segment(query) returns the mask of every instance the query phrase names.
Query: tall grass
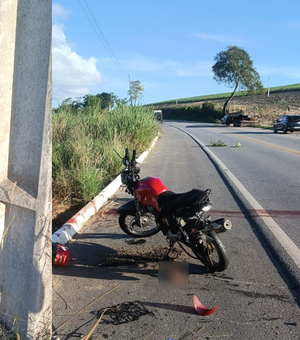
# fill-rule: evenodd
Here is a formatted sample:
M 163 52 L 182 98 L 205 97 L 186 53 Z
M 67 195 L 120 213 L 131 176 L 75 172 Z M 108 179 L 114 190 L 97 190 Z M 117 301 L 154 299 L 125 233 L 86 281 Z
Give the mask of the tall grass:
M 89 108 L 74 111 L 66 106 L 61 107 L 53 113 L 53 196 L 65 203 L 85 203 L 97 195 L 122 169 L 122 162 L 113 149 L 123 156 L 125 147 L 136 149 L 138 154 L 148 147 L 153 138 L 158 134 L 159 126 L 154 116 L 152 108 L 134 107 L 126 105 L 120 105 L 112 111 L 100 112 L 98 108 Z

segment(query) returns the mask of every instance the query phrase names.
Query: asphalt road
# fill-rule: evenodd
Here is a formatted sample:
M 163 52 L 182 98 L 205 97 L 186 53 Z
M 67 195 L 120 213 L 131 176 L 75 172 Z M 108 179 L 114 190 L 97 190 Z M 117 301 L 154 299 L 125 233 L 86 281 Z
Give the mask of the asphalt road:
M 233 226 L 232 230 L 220 236 L 227 250 L 230 261 L 229 267 L 224 273 L 207 274 L 200 262 L 180 254 L 178 260 L 190 262 L 188 287 L 183 289 L 161 286 L 158 282 L 158 262 L 167 243 L 161 233 L 147 239 L 145 243 L 132 243 L 133 239 L 123 233 L 117 224 L 116 208 L 130 197 L 120 190 L 114 201 L 90 220 L 84 228 L 69 245 L 72 255 L 72 263 L 66 268 L 54 268 L 53 283 L 53 326 L 62 340 L 81 338 L 89 333 L 101 315 L 103 308 L 124 311 L 114 323 L 113 316 L 105 314 L 95 329 L 92 339 L 224 339 L 300 339 L 300 302 L 299 269 L 297 259 L 300 243 L 299 229 L 300 212 L 299 193 L 300 137 L 296 134 L 281 135 L 258 129 L 225 127 L 211 124 L 164 122 L 162 135 L 152 152 L 141 166 L 141 176 L 158 176 L 172 191 L 183 192 L 193 188 L 212 189 L 213 209 L 210 213 L 213 218 L 223 217 L 231 219 Z M 213 315 L 204 317 L 197 315 L 193 309 L 193 295 L 197 296 L 207 308 L 220 307 Z M 209 147 L 210 141 L 224 140 L 226 147 Z M 129 305 L 138 299 L 142 305 Z M 242 143 L 240 148 L 232 147 L 238 142 Z

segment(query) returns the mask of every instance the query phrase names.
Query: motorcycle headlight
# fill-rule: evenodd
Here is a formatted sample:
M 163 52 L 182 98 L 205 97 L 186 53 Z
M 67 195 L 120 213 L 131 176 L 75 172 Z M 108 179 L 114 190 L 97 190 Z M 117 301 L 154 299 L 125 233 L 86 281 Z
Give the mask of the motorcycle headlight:
M 121 180 L 123 184 L 127 185 L 128 183 L 129 171 L 127 170 L 123 170 L 121 174 Z
M 212 204 L 211 203 L 207 203 L 206 205 L 201 208 L 201 210 L 205 212 L 209 211 L 212 207 Z

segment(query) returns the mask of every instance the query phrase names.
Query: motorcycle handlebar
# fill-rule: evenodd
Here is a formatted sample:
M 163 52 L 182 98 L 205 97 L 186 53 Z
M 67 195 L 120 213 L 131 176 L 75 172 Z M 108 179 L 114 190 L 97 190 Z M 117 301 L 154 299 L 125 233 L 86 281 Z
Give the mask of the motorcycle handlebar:
M 125 149 L 125 155 L 123 159 L 123 164 L 126 166 L 128 166 L 130 160 L 129 155 L 129 151 L 127 147 Z
M 123 163 L 126 167 L 128 166 L 135 167 L 136 165 L 136 150 L 134 149 L 132 154 L 132 158 L 130 162 L 130 160 L 129 151 L 127 147 L 125 149 L 125 155 L 123 159 Z

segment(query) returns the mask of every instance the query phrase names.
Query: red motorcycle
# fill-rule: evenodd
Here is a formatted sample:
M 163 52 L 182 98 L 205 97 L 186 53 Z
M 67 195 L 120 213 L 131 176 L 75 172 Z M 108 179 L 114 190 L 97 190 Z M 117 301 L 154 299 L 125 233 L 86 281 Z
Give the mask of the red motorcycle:
M 204 217 L 204 213 L 210 210 L 212 206 L 209 196 L 211 191 L 210 189 L 203 191 L 196 189 L 183 193 L 175 193 L 169 190 L 162 182 L 160 178 L 148 177 L 141 179 L 139 175 L 140 170 L 137 166 L 135 149 L 130 160 L 128 148 L 125 148 L 125 155 L 122 159 L 125 167 L 121 174 L 122 183 L 126 186 L 126 192 L 134 196 L 134 199 L 121 206 L 117 211 L 119 218 L 119 224 L 122 230 L 129 235 L 135 237 L 149 237 L 161 231 L 167 238 L 170 247 L 164 259 L 171 259 L 170 255 L 175 251 L 174 247 L 176 243 L 191 257 L 198 259 L 205 265 L 208 271 L 224 271 L 228 265 L 228 257 L 225 248 L 218 235 L 218 234 L 231 229 L 231 222 L 222 218 L 214 221 L 210 221 L 210 216 Z M 187 251 L 185 246 L 191 249 L 194 255 Z

